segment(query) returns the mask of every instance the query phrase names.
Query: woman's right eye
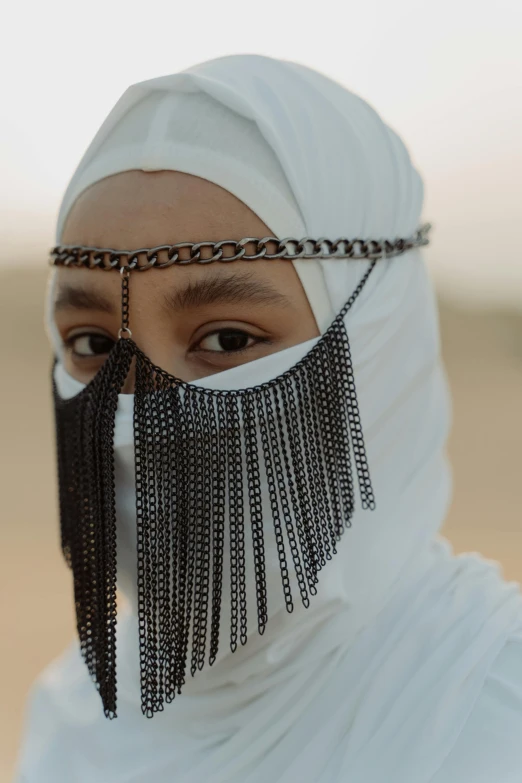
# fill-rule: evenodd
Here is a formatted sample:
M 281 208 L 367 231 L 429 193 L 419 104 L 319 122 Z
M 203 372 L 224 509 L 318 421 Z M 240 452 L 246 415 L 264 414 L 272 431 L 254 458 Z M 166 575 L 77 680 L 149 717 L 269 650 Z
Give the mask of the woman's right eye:
M 114 340 L 98 333 L 84 333 L 75 335 L 67 339 L 67 345 L 77 357 L 90 357 L 108 354 L 114 344 Z

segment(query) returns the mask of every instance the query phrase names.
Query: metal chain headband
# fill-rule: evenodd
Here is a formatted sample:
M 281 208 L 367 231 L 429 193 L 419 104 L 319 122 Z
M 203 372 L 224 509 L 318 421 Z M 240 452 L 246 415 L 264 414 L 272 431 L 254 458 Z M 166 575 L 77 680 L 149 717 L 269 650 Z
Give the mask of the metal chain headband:
M 142 271 L 152 268 L 165 268 L 174 265 L 185 265 L 194 263 L 209 264 L 217 261 L 226 263 L 241 259 L 247 261 L 260 259 L 271 260 L 280 259 L 285 260 L 331 258 L 367 259 L 375 260 L 384 256 L 393 257 L 413 248 L 429 244 L 428 234 L 432 226 L 427 222 L 409 238 L 372 240 L 340 238 L 334 241 L 324 238 L 314 239 L 306 236 L 300 240 L 290 237 L 279 239 L 272 237 L 257 238 L 249 237 L 238 240 L 205 241 L 196 243 L 186 242 L 132 250 L 119 250 L 78 245 L 58 245 L 51 250 L 50 264 L 77 267 L 99 268 L 105 271 L 125 266 Z M 223 248 L 228 245 L 236 248 L 233 255 L 223 256 Z M 247 254 L 246 245 L 256 242 L 255 254 Z M 211 256 L 202 257 L 203 248 L 211 248 Z M 267 247 L 270 244 L 277 244 L 277 251 L 269 253 Z M 190 248 L 188 258 L 186 252 L 181 258 L 180 251 Z M 306 248 L 312 244 L 312 251 Z

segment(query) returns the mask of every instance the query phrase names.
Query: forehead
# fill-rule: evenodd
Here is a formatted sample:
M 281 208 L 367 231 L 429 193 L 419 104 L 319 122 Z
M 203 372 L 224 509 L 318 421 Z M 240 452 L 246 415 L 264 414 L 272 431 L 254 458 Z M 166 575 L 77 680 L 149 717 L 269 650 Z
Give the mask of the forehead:
M 240 239 L 246 236 L 261 237 L 273 234 L 268 226 L 246 205 L 230 192 L 207 180 L 186 173 L 173 171 L 145 172 L 135 170 L 117 174 L 99 181 L 83 192 L 74 203 L 66 219 L 60 244 L 77 244 L 118 249 L 129 249 L 181 242 L 217 241 L 224 239 Z
M 145 172 L 133 170 L 105 178 L 84 191 L 75 202 L 65 222 L 61 243 L 129 250 L 185 241 L 195 242 L 270 236 L 272 232 L 250 208 L 228 191 L 200 177 L 173 171 Z M 238 261 L 225 265 L 217 262 L 207 266 L 196 264 L 149 270 L 134 277 L 141 291 L 154 298 L 159 296 L 166 285 L 173 291 L 204 280 L 235 276 L 265 283 L 291 297 L 302 295 L 301 285 L 291 261 L 257 261 L 249 263 Z M 121 277 L 116 271 L 105 272 L 96 269 L 68 268 L 59 267 L 57 271 L 57 288 L 73 286 L 104 294 L 112 298 L 120 297 Z

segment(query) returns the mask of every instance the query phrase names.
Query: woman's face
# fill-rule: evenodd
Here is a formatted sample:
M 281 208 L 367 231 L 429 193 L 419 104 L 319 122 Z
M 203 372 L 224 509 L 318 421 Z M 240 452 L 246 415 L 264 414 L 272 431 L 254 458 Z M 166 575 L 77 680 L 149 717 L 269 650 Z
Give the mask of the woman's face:
M 240 260 L 229 264 L 188 265 L 130 273 L 130 325 L 133 339 L 152 362 L 182 380 L 193 381 L 281 350 L 319 335 L 314 316 L 292 263 L 284 260 L 244 262 Z M 155 246 L 183 241 L 194 242 L 269 236 L 273 233 L 246 205 L 229 192 L 206 180 L 185 173 L 169 171 L 153 172 L 129 171 L 101 180 L 82 193 L 69 213 L 62 236 L 62 243 L 126 249 Z M 119 273 L 88 269 L 59 267 L 54 315 L 64 346 L 65 367 L 72 376 L 84 383 L 89 382 L 103 364 L 121 326 L 121 277 Z

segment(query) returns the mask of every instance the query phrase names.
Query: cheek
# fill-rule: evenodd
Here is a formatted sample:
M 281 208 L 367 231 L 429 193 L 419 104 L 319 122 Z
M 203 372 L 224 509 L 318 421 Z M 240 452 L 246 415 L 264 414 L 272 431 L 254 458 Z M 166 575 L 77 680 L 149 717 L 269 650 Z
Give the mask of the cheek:
M 293 340 L 293 344 L 306 341 L 315 337 L 321 336 L 315 318 L 310 308 L 308 306 L 299 319 L 296 325 L 295 339 Z
M 104 359 L 99 359 L 87 362 L 83 361 L 79 364 L 75 362 L 69 351 L 65 351 L 62 359 L 65 370 L 70 376 L 81 383 L 86 384 L 90 382 L 100 370 L 104 363 Z

